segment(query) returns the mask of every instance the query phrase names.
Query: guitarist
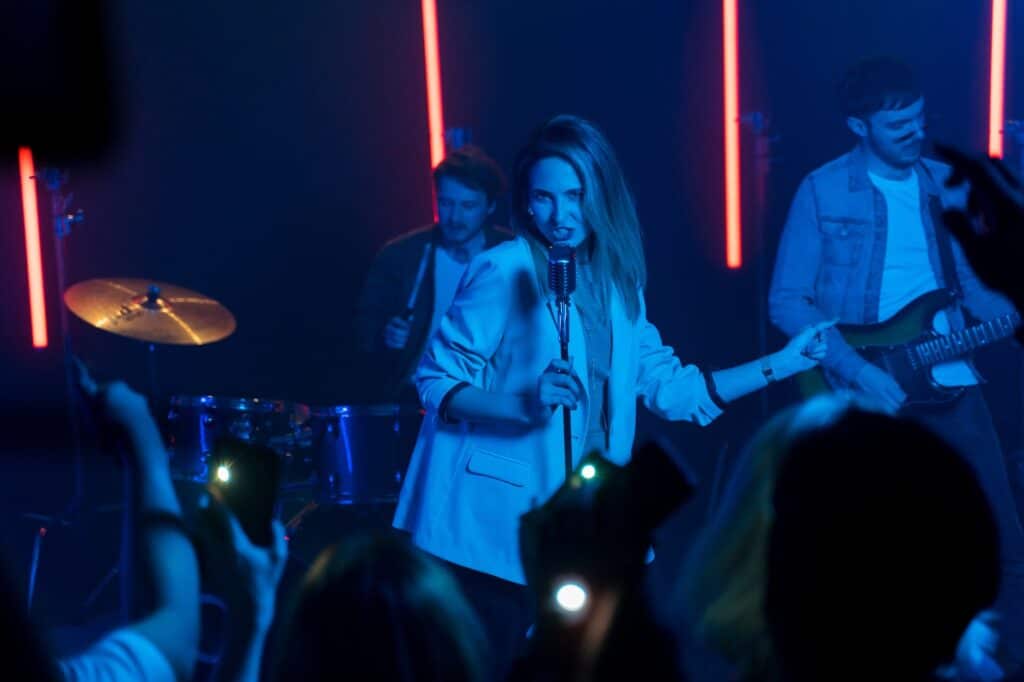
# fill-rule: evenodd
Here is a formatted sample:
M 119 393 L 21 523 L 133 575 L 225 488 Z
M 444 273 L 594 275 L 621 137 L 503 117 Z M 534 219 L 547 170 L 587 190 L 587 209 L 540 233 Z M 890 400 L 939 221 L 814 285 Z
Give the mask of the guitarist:
M 1014 311 L 1007 300 L 983 287 L 942 224 L 942 210 L 963 205 L 965 194 L 945 187 L 949 166 L 921 156 L 925 135 L 925 99 L 908 67 L 894 59 L 879 57 L 862 61 L 850 69 L 841 82 L 840 98 L 848 127 L 859 141 L 853 150 L 810 173 L 799 185 L 784 226 L 768 298 L 771 321 L 790 337 L 815 322 L 838 318 L 840 324 L 867 325 L 886 321 L 929 290 L 946 289 L 956 295 L 951 305 L 936 317 L 936 331 L 946 332 L 964 327 L 963 307 L 983 321 Z M 967 387 L 960 399 L 939 409 L 904 409 L 906 416 L 920 420 L 951 442 L 976 468 L 999 520 L 1003 542 L 1004 584 L 1013 596 L 1004 617 L 1024 612 L 1024 541 L 999 442 L 974 369 L 961 360 L 933 367 L 933 378 L 942 385 Z M 900 409 L 907 395 L 893 376 L 862 358 L 834 329 L 828 330 L 828 350 L 822 364 L 833 383 L 863 392 L 891 411 Z

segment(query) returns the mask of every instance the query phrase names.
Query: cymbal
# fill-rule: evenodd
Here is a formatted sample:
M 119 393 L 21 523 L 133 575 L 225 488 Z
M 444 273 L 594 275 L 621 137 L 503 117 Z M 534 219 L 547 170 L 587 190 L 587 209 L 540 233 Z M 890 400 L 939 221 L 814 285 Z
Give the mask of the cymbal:
M 71 286 L 64 294 L 65 305 L 77 316 L 90 325 L 108 332 L 152 343 L 182 345 L 204 345 L 224 339 L 236 330 L 236 321 L 230 311 L 218 302 L 199 293 L 172 284 L 132 278 L 102 278 L 83 281 Z

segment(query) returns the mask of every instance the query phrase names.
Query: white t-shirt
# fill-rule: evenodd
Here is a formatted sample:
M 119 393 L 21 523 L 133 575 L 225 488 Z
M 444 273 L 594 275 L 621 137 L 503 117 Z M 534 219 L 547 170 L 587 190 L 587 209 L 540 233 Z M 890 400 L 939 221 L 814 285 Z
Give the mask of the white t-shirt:
M 919 178 L 913 169 L 909 177 L 895 181 L 869 172 L 870 179 L 883 195 L 887 206 L 888 225 L 886 250 L 879 304 L 879 321 L 886 321 L 908 304 L 922 295 L 940 288 L 931 266 L 921 213 Z M 932 376 L 940 384 L 948 386 L 973 385 L 977 383 L 974 373 L 963 360 L 935 365 L 932 369 Z M 946 312 L 940 311 L 933 322 L 935 330 L 940 333 L 949 333 L 950 327 Z
M 66 682 L 176 682 L 175 674 L 170 663 L 161 651 L 148 639 L 130 628 L 121 628 L 111 632 L 79 655 L 58 660 L 59 668 Z
M 427 340 L 431 339 L 439 326 L 441 321 L 450 307 L 456 293 L 459 284 L 468 266 L 468 262 L 462 263 L 452 257 L 444 248 L 440 246 L 434 249 L 435 255 L 434 284 L 434 306 L 430 328 L 427 336 Z

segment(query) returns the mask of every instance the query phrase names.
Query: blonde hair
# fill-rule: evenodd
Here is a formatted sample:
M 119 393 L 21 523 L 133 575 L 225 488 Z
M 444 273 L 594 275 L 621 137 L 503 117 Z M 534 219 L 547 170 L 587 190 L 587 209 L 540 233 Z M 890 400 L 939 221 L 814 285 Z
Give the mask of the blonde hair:
M 641 232 L 633 198 L 611 145 L 603 134 L 589 121 L 570 115 L 558 115 L 538 128 L 517 156 L 514 168 L 511 224 L 516 231 L 537 245 L 544 245 L 544 240 L 537 232 L 532 219 L 527 212 L 530 172 L 535 163 L 544 158 L 557 157 L 567 162 L 574 168 L 583 186 L 583 219 L 592 233 L 591 261 L 593 270 L 599 281 L 609 282 L 621 294 L 629 318 L 636 322 L 640 313 L 640 292 L 646 284 L 646 271 Z
M 851 394 L 835 393 L 817 397 L 781 412 L 770 420 L 755 434 L 738 462 L 722 502 L 713 519 L 699 534 L 687 559 L 679 589 L 684 618 L 695 638 L 717 651 L 734 665 L 741 676 L 772 680 L 777 674 L 764 612 L 764 602 L 768 541 L 774 518 L 773 495 L 777 473 L 785 457 L 799 438 L 834 423 L 851 408 L 869 409 Z

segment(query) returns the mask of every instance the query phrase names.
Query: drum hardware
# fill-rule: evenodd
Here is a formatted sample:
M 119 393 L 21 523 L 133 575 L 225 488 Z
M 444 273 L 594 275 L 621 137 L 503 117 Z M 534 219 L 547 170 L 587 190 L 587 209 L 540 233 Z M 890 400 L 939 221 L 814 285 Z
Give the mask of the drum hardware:
M 83 490 L 83 455 L 81 419 L 79 409 L 80 402 L 75 375 L 74 353 L 67 312 L 62 306 L 59 315 L 68 417 L 72 440 L 72 496 L 63 510 L 57 515 L 36 515 L 42 522 L 35 534 L 30 562 L 28 580 L 27 608 L 31 609 L 36 586 L 40 553 L 49 528 L 72 525 L 72 520 L 78 515 L 84 495 Z M 44 181 L 49 195 L 54 234 L 55 269 L 58 291 L 65 291 L 67 270 L 65 240 L 71 234 L 72 226 L 83 223 L 85 216 L 81 209 L 71 209 L 73 194 L 63 195 L 62 188 L 69 180 L 69 171 L 48 167 L 43 169 L 32 179 Z
M 112 278 L 88 280 L 65 289 L 63 255 L 60 244 L 72 224 L 82 221 L 82 212 L 68 212 L 66 199 L 55 191 L 66 178 L 55 174 L 50 183 L 53 199 L 53 210 L 58 231 L 57 258 L 59 286 L 65 305 L 60 308 L 72 425 L 75 441 L 75 506 L 81 498 L 81 448 L 70 339 L 67 322 L 69 310 L 92 327 L 148 343 L 147 359 L 150 385 L 150 399 L 155 404 L 159 397 L 156 357 L 156 344 L 204 345 L 225 339 L 235 331 L 236 323 L 230 311 L 216 301 L 196 292 L 175 285 L 142 279 Z M 121 621 L 128 622 L 132 616 L 132 521 L 130 480 L 126 470 L 124 474 L 124 509 L 122 517 L 122 547 L 120 561 L 107 576 L 120 575 Z M 39 553 L 34 550 L 29 582 L 34 585 Z
M 377 514 L 396 502 L 422 418 L 420 409 L 395 404 L 373 405 L 335 405 L 311 408 L 304 404 L 256 397 L 241 398 L 210 395 L 172 396 L 168 413 L 172 474 L 180 484 L 207 483 L 211 474 L 208 460 L 216 438 L 223 435 L 269 446 L 283 459 L 281 497 L 304 506 L 288 521 L 289 532 L 297 532 L 304 519 L 314 515 L 319 519 L 314 526 L 330 520 L 317 512 L 350 509 L 355 514 Z M 97 329 L 147 343 L 149 348 L 151 395 L 157 396 L 156 349 L 157 344 L 204 345 L 229 337 L 237 327 L 234 316 L 220 303 L 199 293 L 175 285 L 142 279 L 104 278 L 80 282 L 65 291 L 64 300 L 68 310 Z M 107 577 L 129 578 L 128 571 L 115 567 Z
M 133 278 L 100 278 L 79 282 L 65 291 L 63 296 L 66 308 L 89 325 L 101 330 L 147 343 L 151 402 L 156 403 L 159 397 L 156 351 L 156 344 L 179 345 L 204 345 L 225 339 L 235 331 L 237 325 L 234 317 L 229 310 L 215 300 L 197 292 L 173 284 Z
M 422 418 L 422 412 L 417 408 L 396 404 L 376 405 L 345 405 L 314 407 L 310 412 L 315 478 L 314 498 L 322 504 L 369 504 L 392 503 L 396 501 Z
M 103 278 L 83 281 L 74 285 L 64 293 L 64 301 L 71 312 L 93 327 L 118 335 L 154 344 L 183 345 L 205 345 L 225 339 L 235 331 L 237 325 L 233 314 L 217 301 L 197 292 L 172 284 L 132 278 Z
M 294 467 L 297 453 L 302 451 L 304 428 L 310 409 L 302 404 L 270 399 L 211 396 L 178 396 L 171 397 L 168 415 L 172 455 L 171 464 L 172 474 L 176 479 L 206 484 L 210 475 L 208 461 L 217 438 L 229 436 L 244 441 L 269 446 L 282 457 L 282 481 L 291 481 L 296 474 Z
M 208 462 L 215 440 L 223 435 L 272 447 L 282 458 L 282 495 L 308 493 L 319 504 L 336 505 L 392 503 L 396 501 L 422 417 L 420 409 L 395 404 L 322 406 L 310 408 L 304 404 L 258 398 L 232 398 L 212 395 L 200 396 L 177 395 L 171 397 L 168 418 L 172 456 L 172 473 L 177 480 L 206 483 L 211 475 Z

